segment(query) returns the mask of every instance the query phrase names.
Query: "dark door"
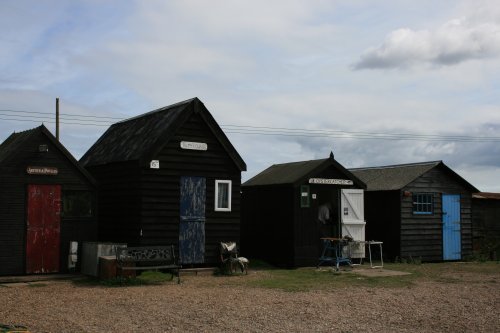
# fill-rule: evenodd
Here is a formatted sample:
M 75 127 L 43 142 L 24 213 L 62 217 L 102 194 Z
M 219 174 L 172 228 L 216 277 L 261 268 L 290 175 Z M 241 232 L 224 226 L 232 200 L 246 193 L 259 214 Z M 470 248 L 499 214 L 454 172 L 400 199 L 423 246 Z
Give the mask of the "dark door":
M 61 185 L 28 185 L 27 224 L 26 253 L 26 273 L 30 274 L 37 273 L 50 273 L 59 271 L 60 228 Z
M 179 238 L 179 248 L 180 262 L 184 264 L 197 264 L 204 263 L 205 251 L 205 212 L 206 190 L 206 179 L 202 177 L 181 177 L 180 182 L 180 215 Z
M 460 195 L 454 195 L 442 194 L 443 218 L 443 260 L 461 260 L 461 234 L 460 201 Z

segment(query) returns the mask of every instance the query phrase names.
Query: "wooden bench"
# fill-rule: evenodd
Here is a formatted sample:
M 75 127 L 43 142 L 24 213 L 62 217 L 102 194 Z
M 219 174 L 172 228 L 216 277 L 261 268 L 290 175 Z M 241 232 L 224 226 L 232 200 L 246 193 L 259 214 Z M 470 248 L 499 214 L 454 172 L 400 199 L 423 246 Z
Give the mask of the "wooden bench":
M 178 283 L 180 283 L 180 271 L 181 265 L 179 265 L 176 259 L 173 245 L 167 246 L 158 246 L 136 247 L 120 247 L 116 249 L 116 256 L 117 266 L 120 272 L 121 277 L 123 270 L 152 270 L 165 269 L 171 271 L 173 279 L 174 273 L 177 275 Z

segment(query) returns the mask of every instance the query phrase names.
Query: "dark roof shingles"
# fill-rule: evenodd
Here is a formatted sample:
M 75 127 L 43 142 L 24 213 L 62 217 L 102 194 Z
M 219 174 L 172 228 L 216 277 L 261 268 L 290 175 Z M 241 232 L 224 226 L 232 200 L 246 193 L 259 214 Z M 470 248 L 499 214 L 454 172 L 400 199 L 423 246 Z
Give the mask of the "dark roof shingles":
M 86 166 L 97 165 L 120 161 L 137 160 L 144 154 L 145 150 L 151 148 L 163 134 L 171 129 L 180 115 L 193 99 L 179 103 L 150 112 L 112 125 L 102 136 L 84 155 L 79 162 Z
M 276 164 L 266 169 L 243 184 L 245 186 L 271 185 L 282 184 L 287 184 L 294 183 L 307 174 L 315 169 L 328 159 L 319 159 L 321 160 L 316 160 L 296 162 L 280 164 Z
M 6 162 L 9 158 L 13 156 L 18 148 L 39 128 L 34 128 L 34 129 L 23 131 L 24 132 L 12 133 L 0 146 L 0 164 Z
M 0 146 L 0 165 L 9 162 L 9 159 L 15 158 L 17 150 L 21 148 L 23 144 L 35 134 L 40 133 L 46 136 L 64 157 L 66 157 L 74 167 L 86 177 L 90 184 L 95 186 L 96 183 L 92 176 L 84 169 L 72 155 L 50 132 L 43 124 L 41 126 L 21 132 L 11 134 Z
M 434 162 L 429 162 L 410 164 L 399 165 L 378 167 L 362 168 L 349 169 L 353 174 L 367 184 L 367 190 L 371 191 L 390 190 L 397 190 L 401 189 L 422 175 L 442 162 L 440 161 L 432 161 Z
M 158 109 L 112 125 L 83 156 L 80 161 L 85 167 L 110 163 L 137 160 L 151 157 L 169 141 L 176 131 L 189 117 L 194 112 L 200 112 L 200 114 L 231 158 L 241 171 L 246 170 L 246 164 L 201 101 L 196 97 L 191 99 Z

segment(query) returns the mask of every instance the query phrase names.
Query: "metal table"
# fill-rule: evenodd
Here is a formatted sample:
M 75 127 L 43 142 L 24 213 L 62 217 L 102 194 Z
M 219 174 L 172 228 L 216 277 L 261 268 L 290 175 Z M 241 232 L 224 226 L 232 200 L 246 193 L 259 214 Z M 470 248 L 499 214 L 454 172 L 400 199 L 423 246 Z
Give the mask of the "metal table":
M 363 263 L 363 258 L 360 258 L 360 259 L 359 263 L 353 263 L 352 258 L 350 258 L 350 251 L 349 251 L 352 245 L 363 245 L 368 246 L 369 257 L 370 265 L 371 268 L 383 268 L 383 247 L 382 249 L 383 242 L 381 241 L 374 241 L 376 240 L 368 241 L 360 241 L 354 240 L 348 242 L 348 250 L 344 252 L 344 257 L 349 257 L 351 261 L 351 265 L 354 266 L 362 265 Z M 372 250 L 372 246 L 376 246 L 378 245 L 379 247 L 380 261 L 380 265 L 374 265 L 373 263 Z
M 350 266 L 352 266 L 351 258 L 343 256 L 343 250 L 342 252 L 343 247 L 348 245 L 348 242 L 346 240 L 338 238 L 320 238 L 323 242 L 323 250 L 317 266 L 318 267 L 323 264 L 327 263 L 335 265 L 337 272 L 339 269 L 340 264 L 347 264 Z
M 373 241 L 373 240 L 367 242 L 369 251 L 369 255 L 370 263 L 371 268 L 383 268 L 383 255 L 382 248 L 383 242 L 381 241 Z M 372 255 L 371 246 L 373 245 L 379 245 L 380 255 L 380 260 L 381 264 L 379 265 L 373 265 L 372 259 Z

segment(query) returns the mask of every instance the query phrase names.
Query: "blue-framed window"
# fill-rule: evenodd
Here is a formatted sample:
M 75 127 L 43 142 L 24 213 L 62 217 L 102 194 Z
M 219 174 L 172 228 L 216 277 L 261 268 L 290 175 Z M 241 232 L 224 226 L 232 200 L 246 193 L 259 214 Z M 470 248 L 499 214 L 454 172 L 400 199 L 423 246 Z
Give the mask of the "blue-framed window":
M 434 205 L 433 194 L 431 193 L 414 193 L 413 196 L 413 214 L 426 214 L 428 215 L 433 214 L 434 210 Z

